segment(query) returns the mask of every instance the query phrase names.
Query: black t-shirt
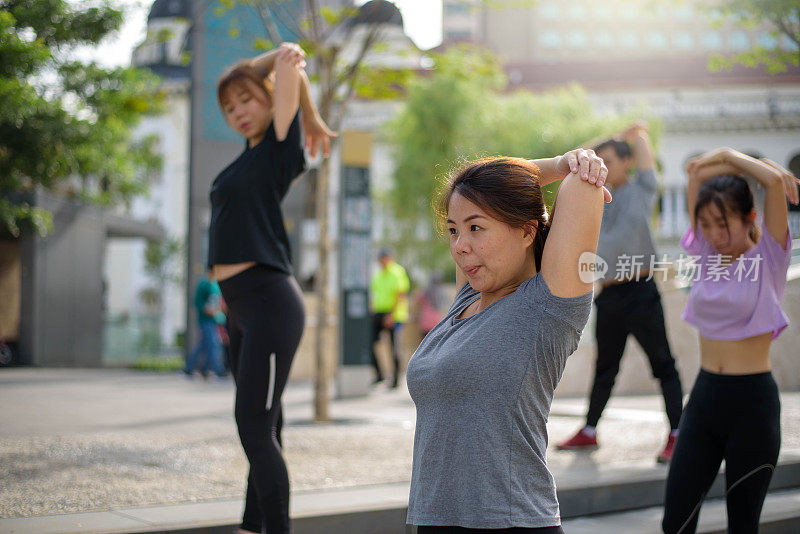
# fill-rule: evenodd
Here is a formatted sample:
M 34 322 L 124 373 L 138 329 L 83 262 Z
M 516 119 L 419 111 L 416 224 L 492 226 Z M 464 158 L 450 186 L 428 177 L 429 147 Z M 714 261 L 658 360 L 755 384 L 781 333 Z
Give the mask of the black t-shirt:
M 218 175 L 212 184 L 210 193 L 211 213 L 208 265 L 241 263 L 253 261 L 291 274 L 291 253 L 280 204 L 287 192 L 292 181 L 305 170 L 305 157 L 301 142 L 302 137 L 298 112 L 291 124 L 286 137 L 283 142 L 278 141 L 272 124 L 268 127 L 264 139 L 254 147 L 249 147 L 233 162 Z

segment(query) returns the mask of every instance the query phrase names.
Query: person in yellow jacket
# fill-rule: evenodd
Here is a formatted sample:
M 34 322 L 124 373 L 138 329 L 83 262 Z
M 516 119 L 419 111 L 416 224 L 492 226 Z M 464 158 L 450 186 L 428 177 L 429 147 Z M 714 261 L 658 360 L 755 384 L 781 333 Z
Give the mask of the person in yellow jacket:
M 399 350 L 401 345 L 401 334 L 403 325 L 408 321 L 409 315 L 408 295 L 410 287 L 410 281 L 404 268 L 394 261 L 392 252 L 388 249 L 381 249 L 378 256 L 380 268 L 372 277 L 370 286 L 371 296 L 371 308 L 373 320 L 373 335 L 371 347 L 371 355 L 372 363 L 376 371 L 376 383 L 382 382 L 384 378 L 376 357 L 375 346 L 384 330 L 388 332 L 391 344 L 391 351 L 394 362 L 394 373 L 391 384 L 391 388 L 397 388 L 400 370 Z

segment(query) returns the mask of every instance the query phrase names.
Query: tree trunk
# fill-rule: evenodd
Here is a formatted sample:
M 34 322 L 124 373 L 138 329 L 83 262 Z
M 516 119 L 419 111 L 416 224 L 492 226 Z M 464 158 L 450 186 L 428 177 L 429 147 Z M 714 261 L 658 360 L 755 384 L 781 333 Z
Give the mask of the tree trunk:
M 329 375 L 326 354 L 326 347 L 331 345 L 331 339 L 326 343 L 328 321 L 328 289 L 330 241 L 328 231 L 328 198 L 330 167 L 330 159 L 324 158 L 318 172 L 316 199 L 316 214 L 319 230 L 319 239 L 318 250 L 319 264 L 315 278 L 315 289 L 317 296 L 317 323 L 315 341 L 315 384 L 314 393 L 315 421 L 329 421 Z
M 322 422 L 329 420 L 329 387 L 330 375 L 327 363 L 327 347 L 337 347 L 338 333 L 334 333 L 333 339 L 326 341 L 328 322 L 328 313 L 329 301 L 328 297 L 329 259 L 331 246 L 328 229 L 329 209 L 330 158 L 323 158 L 317 177 L 316 206 L 315 212 L 319 230 L 318 257 L 319 263 L 315 279 L 315 289 L 317 296 L 317 323 L 314 350 L 315 358 L 314 397 L 315 421 Z M 319 113 L 327 123 L 331 117 L 332 99 L 332 92 L 327 86 L 330 79 L 330 67 L 324 59 L 319 62 L 320 72 L 320 80 L 323 85 Z

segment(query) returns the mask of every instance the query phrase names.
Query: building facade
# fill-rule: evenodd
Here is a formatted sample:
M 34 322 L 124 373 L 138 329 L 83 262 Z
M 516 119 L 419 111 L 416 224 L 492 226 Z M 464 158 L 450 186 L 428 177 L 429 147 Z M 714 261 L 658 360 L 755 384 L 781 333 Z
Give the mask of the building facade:
M 505 9 L 454 0 L 443 1 L 443 32 L 445 43 L 465 41 L 486 45 L 504 60 L 511 90 L 524 89 L 542 91 L 576 83 L 584 87 L 598 114 L 622 113 L 644 109 L 662 121 L 664 128 L 658 155 L 662 173 L 662 189 L 657 232 L 660 237 L 671 241 L 683 233 L 688 222 L 685 208 L 683 167 L 690 157 L 719 146 L 729 146 L 751 154 L 766 157 L 800 172 L 800 68 L 790 66 L 786 73 L 770 75 L 761 68 L 735 67 L 728 71 L 710 72 L 708 58 L 717 53 L 729 55 L 755 47 L 792 46 L 788 39 L 776 38 L 766 26 L 744 28 L 728 22 L 714 23 L 715 15 L 689 3 L 647 2 L 640 0 L 610 0 L 602 2 L 541 0 L 531 7 Z M 793 233 L 800 236 L 800 218 L 792 214 Z

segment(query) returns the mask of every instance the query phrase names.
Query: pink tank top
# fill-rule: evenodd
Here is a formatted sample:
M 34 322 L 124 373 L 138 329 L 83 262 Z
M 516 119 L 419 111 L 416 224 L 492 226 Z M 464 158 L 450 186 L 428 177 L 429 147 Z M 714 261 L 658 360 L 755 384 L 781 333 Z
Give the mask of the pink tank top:
M 722 266 L 719 254 L 704 238 L 699 227 L 693 232 L 690 226 L 680 243 L 699 268 L 695 273 L 687 304 L 682 315 L 683 319 L 696 327 L 702 336 L 716 340 L 737 340 L 771 332 L 773 340 L 788 326 L 789 320 L 780 305 L 786 284 L 787 271 L 791 258 L 791 237 L 788 231 L 784 249 L 762 225 L 762 234 L 758 242 L 728 266 Z

